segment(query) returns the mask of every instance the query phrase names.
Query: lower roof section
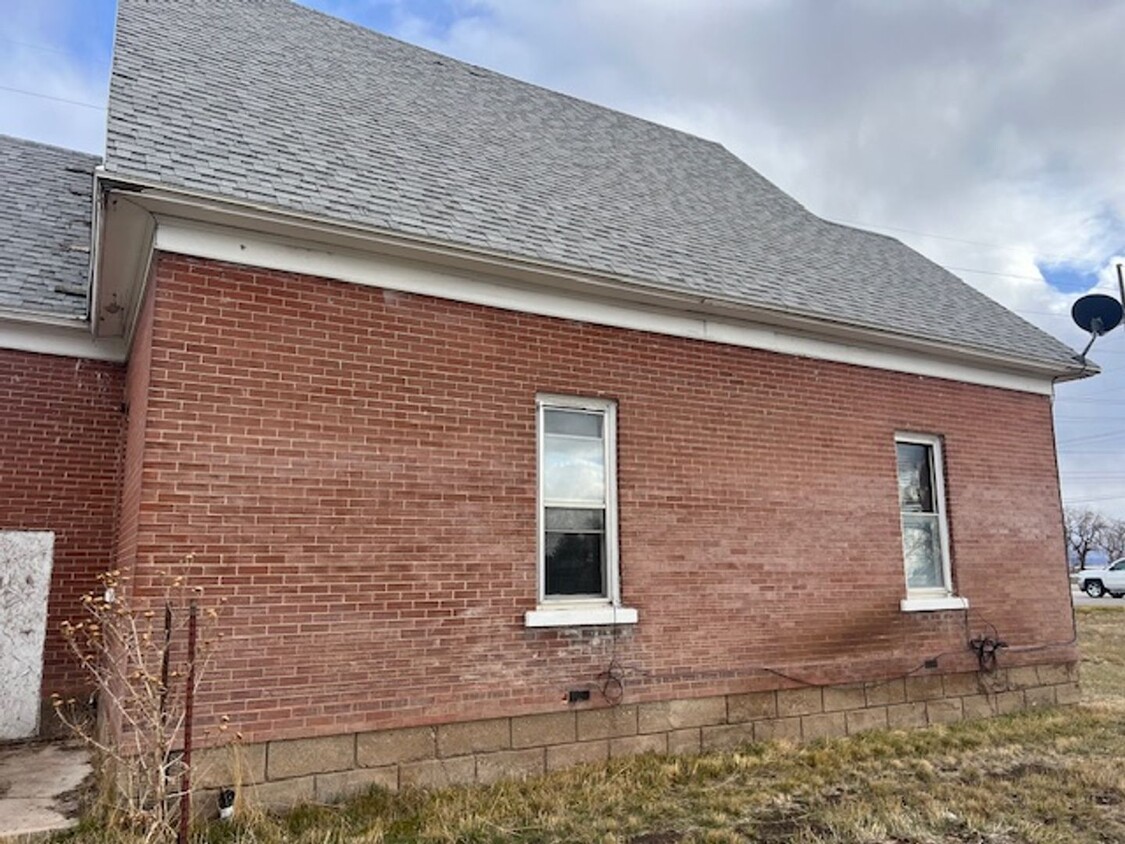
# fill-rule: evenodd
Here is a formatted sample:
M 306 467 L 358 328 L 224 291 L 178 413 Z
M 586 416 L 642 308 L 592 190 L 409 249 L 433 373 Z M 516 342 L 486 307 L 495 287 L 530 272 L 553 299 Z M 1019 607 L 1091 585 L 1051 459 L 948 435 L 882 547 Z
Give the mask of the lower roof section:
M 10 176 L 5 183 L 5 201 L 0 204 L 0 310 L 58 317 L 84 318 L 87 312 L 94 171 L 100 160 L 93 155 L 0 135 L 0 169 Z

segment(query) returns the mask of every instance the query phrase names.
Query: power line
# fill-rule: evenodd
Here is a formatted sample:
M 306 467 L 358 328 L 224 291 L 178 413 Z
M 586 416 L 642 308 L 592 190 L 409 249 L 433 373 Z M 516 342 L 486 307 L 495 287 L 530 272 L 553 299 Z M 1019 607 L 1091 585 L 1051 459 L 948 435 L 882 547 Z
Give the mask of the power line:
M 1073 257 L 1059 253 L 1044 253 L 1036 251 L 1033 247 L 1023 247 L 985 242 L 899 227 L 851 221 L 833 220 L 832 222 L 863 228 L 902 232 L 924 237 L 965 244 L 1028 254 L 1045 259 L 1055 259 L 1056 263 L 1072 265 Z M 950 271 L 1043 282 L 1047 280 L 1042 275 L 1036 276 L 955 266 L 945 266 Z M 1036 313 L 1031 310 L 1024 313 Z
M 994 276 L 1035 281 L 1046 281 L 1042 276 L 1032 276 L 1001 272 L 968 268 L 962 267 L 948 266 L 945 268 L 951 271 L 962 272 Z
M 41 93 L 4 85 L 0 85 L 0 90 L 19 94 L 27 96 L 40 98 L 101 111 L 105 111 L 106 107 L 85 102 Z
M 1027 315 L 1049 316 L 1056 317 L 1068 317 L 1069 315 L 1064 311 L 1042 311 L 1025 309 L 1007 308 L 1018 314 Z
M 1117 429 L 1110 431 L 1080 436 L 1056 442 L 1059 446 L 1105 439 L 1110 439 L 1125 435 L 1125 429 Z
M 1063 498 L 1068 504 L 1091 503 L 1107 501 L 1113 501 L 1125 499 L 1125 494 L 1118 495 L 1080 498 Z
M 1125 404 L 1125 399 L 1110 399 L 1095 397 L 1071 396 L 1055 396 L 1055 402 L 1075 402 L 1086 403 L 1109 404 Z
M 22 47 L 56 53 L 62 55 L 70 55 L 70 53 L 62 48 L 41 44 L 34 43 L 5 37 L 0 37 L 0 41 Z
M 1105 349 L 1100 349 L 1092 353 L 1092 355 L 1099 357 L 1107 355 L 1125 355 L 1125 350 Z
M 967 244 L 982 247 L 1036 255 L 1043 258 L 1056 259 L 1061 263 L 1072 261 L 1072 256 L 1059 253 L 1042 253 L 1029 246 L 1017 246 L 1010 244 L 1001 244 L 981 241 L 893 226 L 862 222 L 839 220 L 831 220 L 836 223 L 860 228 L 877 229 L 906 233 L 929 238 Z M 1032 278 L 1024 276 L 1015 276 L 1025 278 Z

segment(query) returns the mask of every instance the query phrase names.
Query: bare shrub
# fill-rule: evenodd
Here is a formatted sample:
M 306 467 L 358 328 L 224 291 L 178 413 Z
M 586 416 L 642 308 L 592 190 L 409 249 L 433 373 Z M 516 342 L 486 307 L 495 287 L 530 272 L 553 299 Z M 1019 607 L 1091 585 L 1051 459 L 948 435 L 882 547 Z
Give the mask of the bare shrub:
M 210 634 L 218 614 L 215 607 L 197 610 L 197 648 L 192 661 L 187 648 L 189 617 L 203 595 L 203 587 L 189 587 L 183 576 L 162 576 L 158 593 L 143 597 L 132 593 L 119 570 L 99 575 L 101 590 L 83 596 L 84 619 L 62 624 L 63 637 L 91 680 L 97 694 L 99 719 L 83 717 L 75 701 L 53 696 L 57 717 L 96 753 L 104 798 L 97 808 L 105 825 L 130 831 L 146 842 L 175 840 L 180 799 L 184 796 L 180 784 L 186 769 L 181 751 L 185 721 L 188 677 L 192 674 L 194 695 L 214 654 L 218 638 Z M 191 564 L 190 555 L 181 564 Z M 225 719 L 219 730 L 227 730 Z

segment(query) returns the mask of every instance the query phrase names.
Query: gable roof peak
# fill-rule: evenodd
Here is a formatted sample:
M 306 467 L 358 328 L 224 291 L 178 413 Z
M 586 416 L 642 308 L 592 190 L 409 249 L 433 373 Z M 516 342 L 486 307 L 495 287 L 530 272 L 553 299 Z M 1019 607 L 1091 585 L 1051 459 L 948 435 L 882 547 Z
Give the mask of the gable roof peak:
M 1066 367 L 1072 366 L 1072 351 L 893 238 L 824 221 L 717 143 L 445 57 L 285 0 L 121 0 L 110 90 L 106 171 L 221 198 L 267 206 L 382 232 L 450 244 L 461 249 L 537 262 L 756 309 L 782 311 L 829 323 L 841 323 Z

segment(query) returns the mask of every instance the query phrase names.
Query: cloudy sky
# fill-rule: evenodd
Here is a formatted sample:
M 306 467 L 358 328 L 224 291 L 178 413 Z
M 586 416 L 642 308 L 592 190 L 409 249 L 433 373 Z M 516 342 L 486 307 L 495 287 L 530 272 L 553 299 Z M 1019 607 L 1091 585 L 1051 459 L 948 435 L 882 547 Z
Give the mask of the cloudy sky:
M 1087 338 L 1071 325 L 1069 309 L 1076 296 L 1095 288 L 1115 293 L 1114 263 L 1125 256 L 1125 3 L 1096 0 L 942 0 L 691 0 L 303 0 L 306 4 L 467 61 L 719 141 L 821 216 L 895 235 L 1027 318 L 1079 349 Z M 0 44 L 0 132 L 101 153 L 113 23 L 113 0 L 7 0 Z M 1055 410 L 1064 499 L 1125 518 L 1125 328 L 1099 339 L 1091 355 L 1105 370 L 1098 378 L 1058 387 Z

